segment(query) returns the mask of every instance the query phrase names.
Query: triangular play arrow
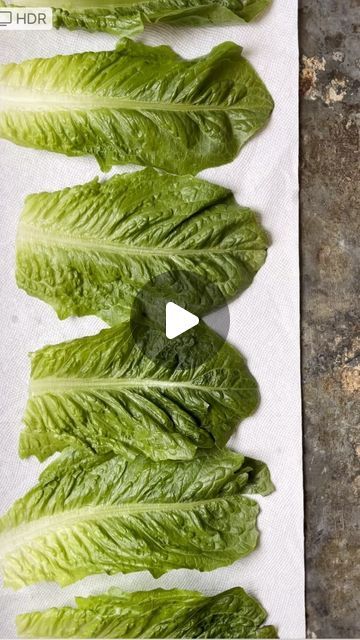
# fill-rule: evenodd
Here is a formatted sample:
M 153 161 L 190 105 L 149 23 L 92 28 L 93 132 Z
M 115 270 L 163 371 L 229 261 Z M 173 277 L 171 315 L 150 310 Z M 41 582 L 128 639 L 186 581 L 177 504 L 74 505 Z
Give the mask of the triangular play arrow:
M 199 324 L 199 318 L 195 315 L 176 304 L 172 302 L 166 303 L 166 337 L 171 340 L 175 338 Z

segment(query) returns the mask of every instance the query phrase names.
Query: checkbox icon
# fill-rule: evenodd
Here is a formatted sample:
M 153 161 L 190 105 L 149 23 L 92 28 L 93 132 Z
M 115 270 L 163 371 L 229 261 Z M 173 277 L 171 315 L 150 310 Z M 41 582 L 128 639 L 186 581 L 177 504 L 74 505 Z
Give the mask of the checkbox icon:
M 0 26 L 6 26 L 12 23 L 12 12 L 8 11 L 0 11 Z

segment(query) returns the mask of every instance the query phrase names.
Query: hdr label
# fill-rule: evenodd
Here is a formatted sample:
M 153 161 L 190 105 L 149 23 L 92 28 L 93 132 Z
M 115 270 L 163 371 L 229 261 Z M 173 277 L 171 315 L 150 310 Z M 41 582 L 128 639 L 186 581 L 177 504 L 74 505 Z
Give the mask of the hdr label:
M 27 31 L 48 30 L 52 29 L 52 9 L 47 7 L 45 8 L 0 8 L 0 30 Z

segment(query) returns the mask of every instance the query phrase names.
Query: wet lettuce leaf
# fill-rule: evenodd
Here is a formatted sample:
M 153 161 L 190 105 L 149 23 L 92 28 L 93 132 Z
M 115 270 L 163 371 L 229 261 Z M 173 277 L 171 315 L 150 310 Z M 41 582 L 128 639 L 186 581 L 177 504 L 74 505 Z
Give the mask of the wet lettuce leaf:
M 7 6 L 16 7 L 53 7 L 53 25 L 58 28 L 63 26 L 70 30 L 83 29 L 93 32 L 99 31 L 122 35 L 133 35 L 142 31 L 147 24 L 163 22 L 176 26 L 199 26 L 209 24 L 235 23 L 248 22 L 255 18 L 270 4 L 271 0 L 130 0 L 126 2 L 118 0 L 48 0 L 18 0 L 12 3 L 7 2 Z
M 139 172 L 115 176 L 103 183 L 96 181 L 51 193 L 33 194 L 27 197 L 18 230 L 16 275 L 18 286 L 52 305 L 61 319 L 74 315 L 80 316 L 96 314 L 110 324 L 128 319 L 134 299 L 147 282 L 163 273 L 180 269 L 194 274 L 215 284 L 222 297 L 216 299 L 213 287 L 209 300 L 199 294 L 195 302 L 202 302 L 196 313 L 203 315 L 229 300 L 249 286 L 266 257 L 268 238 L 251 210 L 239 206 L 228 189 L 188 176 L 161 175 L 151 168 Z
M 206 596 L 196 591 L 155 589 L 151 591 L 128 593 L 114 587 L 103 595 L 75 598 L 76 607 L 54 608 L 42 611 L 22 614 L 17 617 L 17 628 L 19 637 L 32 638 L 179 638 L 277 638 L 276 629 L 272 626 L 261 627 L 267 616 L 266 612 L 257 600 L 249 595 L 241 587 L 236 587 L 214 596 Z
M 255 411 L 259 400 L 258 388 L 242 356 L 230 345 L 222 341 L 215 332 L 202 323 L 182 336 L 187 357 L 187 368 L 181 368 L 181 344 L 174 359 L 150 359 L 134 340 L 130 325 L 126 322 L 93 336 L 46 347 L 32 354 L 30 391 L 24 418 L 25 428 L 21 433 L 19 450 L 21 457 L 35 455 L 41 460 L 68 446 L 85 446 L 98 453 L 114 451 L 130 458 L 141 452 L 155 460 L 172 459 L 191 459 L 199 448 L 223 447 L 239 422 Z M 154 340 L 155 349 L 158 343 Z
M 256 546 L 258 538 L 256 523 L 259 507 L 255 501 L 243 495 L 249 482 L 251 492 L 258 490 L 268 494 L 273 488 L 266 466 L 229 450 L 210 452 L 185 462 L 165 461 L 158 463 L 139 455 L 132 461 L 126 461 L 122 455 L 110 454 L 99 456 L 79 450 L 67 450 L 41 474 L 38 485 L 17 501 L 0 520 L 0 564 L 6 585 L 16 589 L 44 580 L 66 585 L 94 573 L 114 574 L 149 570 L 155 578 L 172 569 L 185 568 L 206 571 L 228 565 L 251 552 Z M 263 469 L 258 483 L 259 463 Z M 264 486 L 264 471 L 268 479 Z
M 243 56 L 241 47 L 229 42 L 217 46 L 207 56 L 185 61 L 167 46 L 153 47 L 123 39 L 114 51 L 90 52 L 0 65 L 0 136 L 21 145 L 63 153 L 70 156 L 94 155 L 104 171 L 113 165 L 131 163 L 161 168 L 169 172 L 194 174 L 207 167 L 217 166 L 235 159 L 243 144 L 268 122 L 273 106 L 272 99 L 262 81 Z

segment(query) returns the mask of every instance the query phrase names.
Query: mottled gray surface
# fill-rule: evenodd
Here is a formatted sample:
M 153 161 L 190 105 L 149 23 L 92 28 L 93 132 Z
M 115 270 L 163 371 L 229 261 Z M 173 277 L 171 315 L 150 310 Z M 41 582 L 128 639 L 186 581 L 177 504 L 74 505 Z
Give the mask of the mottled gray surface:
M 307 605 L 308 637 L 360 638 L 360 545 L 359 522 L 360 468 L 360 254 L 359 126 L 360 52 L 360 0 L 300 0 L 301 79 L 301 205 L 302 261 L 302 321 L 306 510 Z

